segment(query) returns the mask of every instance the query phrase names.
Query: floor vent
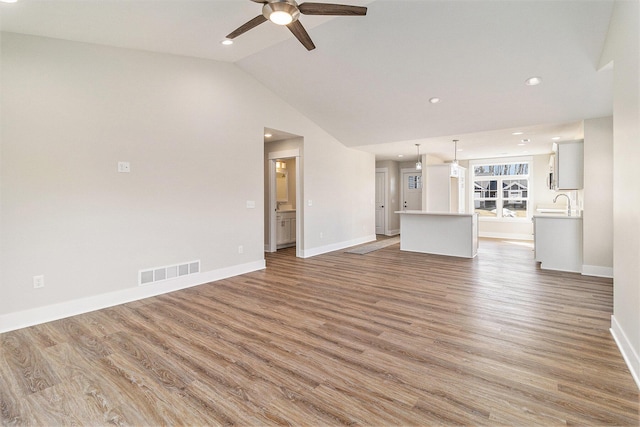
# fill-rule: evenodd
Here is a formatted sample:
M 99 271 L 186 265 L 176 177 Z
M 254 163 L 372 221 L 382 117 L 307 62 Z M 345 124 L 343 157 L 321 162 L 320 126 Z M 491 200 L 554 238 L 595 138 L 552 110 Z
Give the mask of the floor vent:
M 139 285 L 146 285 L 157 282 L 197 273 L 200 273 L 200 260 L 197 260 L 174 265 L 152 268 L 139 271 Z

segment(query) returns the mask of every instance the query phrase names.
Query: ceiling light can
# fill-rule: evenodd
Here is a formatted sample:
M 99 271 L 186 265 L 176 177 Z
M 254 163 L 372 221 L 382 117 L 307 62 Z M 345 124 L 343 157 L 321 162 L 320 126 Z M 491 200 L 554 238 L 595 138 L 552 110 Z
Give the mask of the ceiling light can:
M 436 104 L 440 102 L 441 100 L 441 99 L 437 97 L 433 97 L 429 99 L 429 102 L 432 104 Z
M 534 86 L 538 85 L 542 83 L 542 78 L 540 77 L 535 76 L 528 78 L 525 82 L 525 84 L 529 86 Z

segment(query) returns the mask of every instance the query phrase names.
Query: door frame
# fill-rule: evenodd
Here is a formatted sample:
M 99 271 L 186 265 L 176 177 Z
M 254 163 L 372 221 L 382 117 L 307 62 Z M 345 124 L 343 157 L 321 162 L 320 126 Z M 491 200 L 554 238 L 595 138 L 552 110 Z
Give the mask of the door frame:
M 303 249 L 303 243 L 302 222 L 303 214 L 302 210 L 303 206 L 302 199 L 301 164 L 300 148 L 270 152 L 268 154 L 269 176 L 269 192 L 268 196 L 269 200 L 269 223 L 266 225 L 269 229 L 269 237 L 268 252 L 277 252 L 277 241 L 276 237 L 277 233 L 276 220 L 277 201 L 276 200 L 276 159 L 296 158 L 295 176 L 296 182 L 296 257 L 302 257 Z
M 383 233 L 381 234 L 388 235 L 389 233 L 389 229 L 388 225 L 389 221 L 388 208 L 389 189 L 388 174 L 388 167 L 382 168 L 376 168 L 376 176 L 378 173 L 382 173 L 384 178 L 383 181 L 384 188 L 383 195 L 383 212 L 384 220 Z

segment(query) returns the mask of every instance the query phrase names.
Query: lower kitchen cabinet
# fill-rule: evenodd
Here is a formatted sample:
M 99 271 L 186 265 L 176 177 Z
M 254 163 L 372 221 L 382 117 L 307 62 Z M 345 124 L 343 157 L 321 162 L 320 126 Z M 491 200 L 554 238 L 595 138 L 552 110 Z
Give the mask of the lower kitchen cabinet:
M 534 228 L 535 260 L 541 263 L 541 268 L 546 269 L 581 273 L 583 261 L 583 224 L 582 217 L 554 216 L 533 216 Z

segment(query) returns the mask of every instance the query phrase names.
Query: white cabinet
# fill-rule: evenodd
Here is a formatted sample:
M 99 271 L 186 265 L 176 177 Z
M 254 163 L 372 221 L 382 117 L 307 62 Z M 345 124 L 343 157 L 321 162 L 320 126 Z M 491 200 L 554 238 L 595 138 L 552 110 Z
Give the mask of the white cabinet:
M 278 248 L 286 247 L 295 244 L 296 238 L 296 211 L 290 211 L 286 212 L 277 213 L 276 218 L 276 243 Z
M 556 270 L 574 272 L 582 272 L 583 253 L 582 244 L 583 240 L 582 236 L 583 222 L 581 217 L 553 216 L 533 216 L 534 230 L 535 260 L 541 263 L 541 269 Z
M 574 190 L 583 188 L 584 166 L 584 145 L 583 140 L 576 140 L 557 143 L 553 172 L 554 178 L 553 189 L 558 190 Z
M 465 213 L 466 184 L 465 179 L 466 173 L 466 169 L 456 165 L 450 164 L 445 164 L 441 165 L 434 165 L 426 167 L 426 211 L 436 213 Z

